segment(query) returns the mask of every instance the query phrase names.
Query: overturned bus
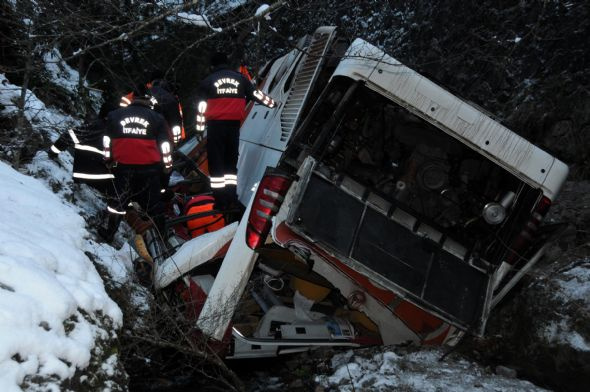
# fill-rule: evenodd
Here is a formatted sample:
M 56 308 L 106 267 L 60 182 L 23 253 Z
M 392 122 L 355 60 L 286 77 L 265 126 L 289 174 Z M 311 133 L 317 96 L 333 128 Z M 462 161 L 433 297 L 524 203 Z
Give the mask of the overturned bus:
M 467 332 L 482 335 L 491 311 L 541 257 L 554 229 L 541 223 L 569 173 L 566 164 L 512 132 L 476 106 L 461 99 L 359 38 L 352 43 L 338 36 L 334 27 L 323 27 L 299 42 L 299 48 L 270 62 L 261 73 L 260 89 L 282 103 L 276 110 L 253 104 L 241 128 L 238 188 L 239 198 L 248 207 L 241 221 L 183 243 L 172 259 L 160 260 L 155 272 L 155 287 L 164 290 L 173 286 L 195 312 L 195 325 L 212 340 L 227 342 L 225 356 L 231 358 L 274 356 L 322 346 L 353 347 L 380 344 L 452 344 Z M 189 142 L 180 151 L 190 158 L 198 148 Z

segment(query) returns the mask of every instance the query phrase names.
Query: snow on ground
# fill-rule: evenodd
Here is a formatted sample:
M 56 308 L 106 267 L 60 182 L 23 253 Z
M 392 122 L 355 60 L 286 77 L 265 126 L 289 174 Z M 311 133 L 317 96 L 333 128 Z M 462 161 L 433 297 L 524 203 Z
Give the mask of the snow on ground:
M 34 159 L 24 170 L 40 179 L 25 175 L 0 161 L 0 292 L 0 392 L 20 391 L 22 388 L 59 391 L 61 382 L 72 377 L 78 369 L 84 369 L 101 354 L 99 341 L 107 341 L 116 338 L 115 329 L 122 324 L 122 311 L 106 294 L 104 283 L 88 255 L 107 269 L 117 284 L 128 282 L 132 256 L 131 249 L 125 245 L 120 250 L 95 242 L 86 228 L 89 219 L 95 218 L 104 207 L 104 203 L 97 193 L 86 185 L 74 186 L 71 180 L 72 157 L 68 152 L 60 154 L 57 162 L 49 160 L 45 152 L 38 152 Z M 67 125 L 77 124 L 77 120 L 54 109 L 48 108 L 28 89 L 25 115 L 36 131 L 48 131 L 53 124 L 57 130 L 67 129 Z M 0 102 L 4 107 L 0 115 L 9 116 L 18 112 L 15 103 L 22 89 L 11 83 L 0 73 Z M 117 355 L 107 355 L 106 360 L 98 365 L 98 371 L 108 375 L 115 372 Z M 62 79 L 56 78 L 56 83 L 70 86 L 77 73 L 68 71 Z M 54 140 L 58 132 L 47 132 Z
M 571 323 L 567 317 L 556 322 L 554 322 L 546 326 L 541 332 L 543 338 L 550 343 L 564 344 L 573 348 L 579 351 L 590 351 L 590 344 L 577 332 L 573 329 Z
M 84 251 L 97 246 L 90 239 L 83 220 L 76 209 L 64 202 L 40 181 L 15 171 L 5 163 L 0 162 L 0 199 L 3 207 L 0 214 L 0 391 L 17 391 L 25 379 L 36 375 L 48 377 L 55 375 L 60 379 L 72 377 L 77 368 L 82 369 L 88 365 L 95 340 L 107 338 L 111 331 L 106 331 L 93 321 L 101 314 L 110 318 L 116 327 L 122 323 L 122 311 L 106 294 L 103 281 Z M 116 251 L 111 248 L 110 256 L 116 256 Z M 103 257 L 110 253 L 104 250 Z
M 288 362 L 282 362 L 286 369 L 293 369 L 282 374 L 278 371 L 257 372 L 248 389 L 253 392 L 263 391 L 304 390 L 314 390 L 318 392 L 353 392 L 357 391 L 370 392 L 400 391 L 409 392 L 439 392 L 443 391 L 462 392 L 480 391 L 485 392 L 547 391 L 529 382 L 516 378 L 516 370 L 500 366 L 496 367 L 496 373 L 455 353 L 446 356 L 443 348 L 428 348 L 388 346 L 342 351 L 318 351 L 309 355 L 307 360 Z M 304 375 L 311 370 L 311 379 Z
M 559 287 L 558 296 L 567 301 L 577 300 L 583 303 L 587 306 L 590 306 L 590 258 L 582 259 L 572 268 L 562 273 L 562 279 L 558 281 Z
M 25 116 L 35 129 L 42 130 L 48 133 L 50 137 L 57 138 L 57 131 L 64 128 L 80 123 L 70 116 L 66 115 L 55 109 L 51 108 L 47 108 L 45 104 L 34 95 L 32 91 L 27 90 L 25 101 Z M 4 74 L 0 73 L 0 104 L 5 108 L 0 111 L 0 115 L 5 116 L 14 116 L 18 111 L 17 103 L 21 93 L 21 87 L 10 83 Z
M 427 392 L 448 391 L 471 391 L 475 390 L 503 392 L 514 391 L 542 391 L 544 390 L 526 381 L 513 378 L 509 378 L 494 374 L 479 366 L 463 359 L 455 359 L 450 356 L 440 361 L 444 351 L 423 349 L 419 351 L 409 352 L 390 350 L 379 352 L 372 350 L 349 351 L 334 356 L 331 362 L 332 374 L 316 376 L 316 382 L 328 390 L 349 391 L 389 391 L 394 390 Z
M 576 330 L 576 324 L 580 321 L 575 319 L 577 314 L 590 314 L 590 258 L 585 258 L 574 262 L 565 270 L 551 279 L 557 286 L 555 293 L 555 299 L 561 303 L 563 310 L 559 316 L 559 319 L 543 326 L 538 332 L 541 337 L 549 343 L 566 345 L 578 351 L 590 352 L 590 342 Z
M 70 208 L 86 220 L 86 227 L 95 226 L 102 223 L 100 219 L 106 209 L 106 204 L 103 198 L 92 188 L 84 184 L 73 184 L 71 178 L 73 158 L 68 151 L 60 153 L 56 161 L 49 160 L 45 152 L 39 152 L 27 167 L 28 173 L 37 177 L 47 188 L 52 189 L 63 202 L 68 204 Z M 132 266 L 132 260 L 136 256 L 134 252 L 126 242 L 119 251 L 108 245 L 96 242 L 90 237 L 90 233 L 85 232 L 86 239 L 83 250 L 89 252 L 96 257 L 98 262 L 107 269 L 114 284 L 127 282 Z M 69 199 L 73 199 L 73 203 L 66 203 Z

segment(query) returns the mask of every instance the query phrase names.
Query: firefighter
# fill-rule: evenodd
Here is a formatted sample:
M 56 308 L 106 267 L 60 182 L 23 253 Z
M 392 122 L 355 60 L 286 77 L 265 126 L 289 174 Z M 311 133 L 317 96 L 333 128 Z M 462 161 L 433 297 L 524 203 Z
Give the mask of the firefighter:
M 175 95 L 171 86 L 164 78 L 164 74 L 159 71 L 155 71 L 150 75 L 150 80 L 146 85 L 149 93 L 156 98 L 158 102 L 154 109 L 161 113 L 166 120 L 172 133 L 172 138 L 175 146 L 185 139 L 185 133 L 183 123 L 183 118 L 182 107 L 177 96 Z
M 71 147 L 75 148 L 74 149 L 73 171 L 72 176 L 75 183 L 85 183 L 107 195 L 111 193 L 114 176 L 105 165 L 103 147 L 102 141 L 106 126 L 106 119 L 109 112 L 117 108 L 112 102 L 108 101 L 101 106 L 99 111 L 98 118 L 79 127 L 70 129 L 62 133 L 48 151 L 48 156 L 55 160 L 61 152 Z
M 237 185 L 237 168 L 240 125 L 245 116 L 246 101 L 253 100 L 270 108 L 276 107 L 274 100 L 259 90 L 255 90 L 251 82 L 241 73 L 232 69 L 228 65 L 228 59 L 224 53 L 217 52 L 211 58 L 212 73 L 200 83 L 197 94 L 198 99 L 196 128 L 199 133 L 206 130 L 208 163 L 211 187 L 215 200 L 215 208 L 221 210 L 240 206 L 237 199 L 236 189 Z
M 183 116 L 182 107 L 177 96 L 173 92 L 173 88 L 164 78 L 164 74 L 160 71 L 155 70 L 150 76 L 147 83 L 145 84 L 145 88 L 150 95 L 156 99 L 154 110 L 162 114 L 168 124 L 169 134 L 169 139 L 174 146 L 178 145 L 181 141 L 185 139 L 185 132 L 183 122 Z M 170 179 L 171 173 L 161 175 L 161 193 L 165 195 Z M 128 105 L 133 98 L 133 92 L 121 97 L 120 106 L 124 107 Z M 166 197 L 169 198 L 173 196 L 172 192 L 168 192 Z
M 160 175 L 162 171 L 169 172 L 172 166 L 171 144 L 168 138 L 168 127 L 167 123 L 162 115 L 153 110 L 155 100 L 151 95 L 134 92 L 133 98 L 128 106 L 111 112 L 107 119 L 106 133 L 103 139 L 104 154 L 115 175 L 115 194 L 108 200 L 107 209 L 109 216 L 106 230 L 102 228 L 99 233 L 107 242 L 111 242 L 116 232 L 122 217 L 127 214 L 127 206 L 132 201 L 137 202 L 142 209 L 152 220 L 163 237 L 165 237 L 163 207 L 160 201 Z
M 159 71 L 153 71 L 146 86 L 148 93 L 157 99 L 157 103 L 154 109 L 163 115 L 167 122 L 171 133 L 170 136 L 174 146 L 178 145 L 181 141 L 185 139 L 185 132 L 183 122 L 182 108 L 177 96 L 173 92 L 171 85 L 164 79 L 164 74 Z M 161 192 L 163 197 L 169 199 L 174 196 L 173 192 L 166 192 L 170 179 L 171 173 L 161 175 Z
M 183 124 L 183 116 L 182 107 L 170 84 L 163 78 L 164 74 L 159 71 L 154 71 L 149 78 L 149 80 L 145 85 L 147 92 L 156 99 L 154 106 L 154 110 L 162 114 L 167 122 L 170 132 L 170 139 L 175 146 L 185 139 L 185 132 Z M 119 106 L 124 107 L 129 105 L 133 99 L 134 93 L 132 92 L 121 97 Z

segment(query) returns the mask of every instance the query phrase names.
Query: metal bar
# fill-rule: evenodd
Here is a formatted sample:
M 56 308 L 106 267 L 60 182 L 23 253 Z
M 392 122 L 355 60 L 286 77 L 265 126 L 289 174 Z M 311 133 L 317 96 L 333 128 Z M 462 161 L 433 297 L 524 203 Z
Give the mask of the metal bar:
M 360 343 L 353 342 L 349 339 L 345 338 L 328 340 L 329 339 L 272 339 L 250 338 L 244 336 L 240 331 L 233 327 L 232 332 L 233 337 L 249 344 L 254 344 L 264 346 L 271 346 L 275 345 L 286 346 L 303 346 L 307 345 L 316 346 L 336 346 L 359 347 Z
M 542 256 L 548 246 L 547 244 L 544 244 L 531 258 L 512 278 L 502 289 L 497 295 L 493 297 L 491 304 L 491 308 L 495 307 L 505 296 L 520 280 L 524 275 L 530 271 L 530 270 Z

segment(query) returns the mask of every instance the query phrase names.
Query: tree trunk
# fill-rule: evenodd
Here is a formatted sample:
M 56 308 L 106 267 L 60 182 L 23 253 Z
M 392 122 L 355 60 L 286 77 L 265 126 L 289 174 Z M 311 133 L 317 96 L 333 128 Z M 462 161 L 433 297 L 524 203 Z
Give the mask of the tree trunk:
M 17 103 L 18 110 L 17 119 L 17 131 L 23 140 L 27 140 L 29 130 L 26 125 L 25 109 L 27 101 L 27 91 L 33 66 L 34 54 L 34 47 L 32 39 L 27 40 L 27 56 L 21 89 L 21 93 Z M 12 159 L 12 165 L 15 169 L 19 167 L 21 155 L 20 150 L 16 149 L 14 152 Z
M 78 84 L 77 89 L 78 95 L 82 104 L 80 108 L 78 108 L 84 116 L 88 116 L 87 115 L 91 109 L 90 107 L 89 92 L 85 87 L 85 80 L 86 72 L 85 68 L 86 64 L 85 59 L 85 55 L 80 55 L 78 59 Z

